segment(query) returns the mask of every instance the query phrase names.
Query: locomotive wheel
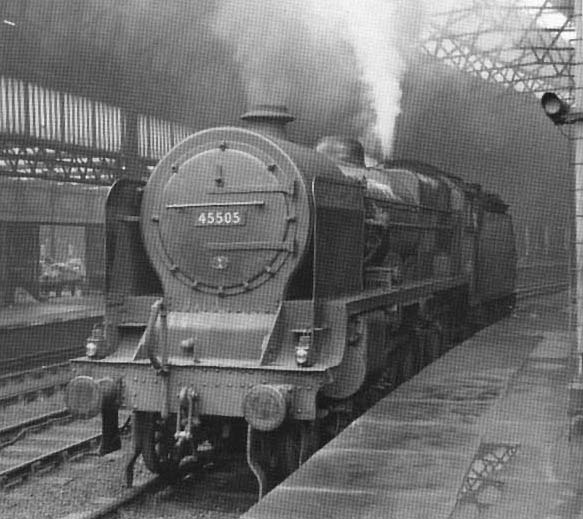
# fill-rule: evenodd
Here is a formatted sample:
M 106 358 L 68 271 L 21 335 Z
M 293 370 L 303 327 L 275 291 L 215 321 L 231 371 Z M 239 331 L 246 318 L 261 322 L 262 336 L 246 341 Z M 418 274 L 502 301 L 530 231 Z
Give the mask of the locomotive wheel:
M 316 422 L 296 421 L 292 421 L 282 426 L 281 437 L 279 444 L 279 470 L 281 478 L 284 479 L 298 469 L 319 447 L 319 432 Z
M 167 422 L 163 421 L 158 413 L 136 412 L 134 414 L 136 434 L 141 434 L 142 455 L 146 466 L 153 473 L 158 474 L 167 479 L 175 479 L 178 475 L 178 470 L 179 460 L 176 459 L 173 452 L 173 443 L 172 432 Z

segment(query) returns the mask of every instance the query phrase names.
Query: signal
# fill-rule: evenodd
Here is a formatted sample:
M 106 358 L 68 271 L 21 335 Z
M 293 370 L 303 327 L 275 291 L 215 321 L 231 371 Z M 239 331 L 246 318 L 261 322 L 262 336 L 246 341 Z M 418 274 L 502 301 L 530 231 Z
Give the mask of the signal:
M 583 113 L 579 112 L 573 112 L 571 113 L 569 105 L 562 100 L 553 92 L 546 92 L 541 99 L 541 104 L 545 113 L 555 125 L 570 124 L 583 120 Z

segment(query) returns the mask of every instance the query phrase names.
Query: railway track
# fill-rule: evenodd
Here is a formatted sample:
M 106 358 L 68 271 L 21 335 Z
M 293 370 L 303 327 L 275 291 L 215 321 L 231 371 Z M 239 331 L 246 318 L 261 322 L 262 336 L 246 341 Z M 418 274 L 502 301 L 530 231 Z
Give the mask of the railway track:
M 125 516 L 124 512 L 130 517 L 140 517 L 144 519 L 159 519 L 180 517 L 229 518 L 237 517 L 257 502 L 257 489 L 246 464 L 235 466 L 234 471 L 220 470 L 202 470 L 194 474 L 190 474 L 181 480 L 170 485 L 157 477 L 152 478 L 146 482 L 134 488 L 126 490 L 121 496 L 107 500 L 99 506 L 94 506 L 89 510 L 74 515 L 75 519 L 113 519 Z
M 101 441 L 101 420 L 99 416 L 89 420 L 75 420 L 67 410 L 63 408 L 15 423 L 0 429 L 0 489 L 10 488 L 21 483 L 33 475 L 42 474 L 49 471 L 70 459 L 78 457 L 97 450 Z M 125 423 L 120 430 L 121 434 L 127 431 L 130 422 L 129 413 Z
M 0 429 L 0 450 L 14 443 L 28 434 L 57 423 L 70 420 L 70 415 L 66 409 L 62 409 L 54 412 L 44 414 Z
M 83 512 L 75 514 L 75 519 L 103 519 L 127 506 L 146 493 L 150 494 L 158 492 L 165 488 L 168 485 L 159 477 L 155 476 L 143 484 L 133 487 L 124 492 L 122 496 L 116 498 L 112 498 L 99 506 Z
M 0 488 L 5 489 L 16 486 L 34 475 L 45 473 L 71 458 L 93 451 L 97 448 L 101 440 L 100 423 L 96 419 L 86 422 L 74 421 L 61 412 L 53 413 L 5 428 L 0 433 L 4 438 L 11 437 L 0 446 L 2 455 L 0 459 Z
M 0 408 L 18 401 L 29 400 L 33 400 L 40 395 L 44 394 L 57 392 L 68 383 L 71 378 L 71 370 L 68 362 L 24 371 L 15 374 L 5 375 L 0 377 Z
M 129 489 L 122 486 L 126 455 L 120 452 L 111 456 L 95 456 L 83 457 L 83 454 L 95 452 L 99 444 L 100 434 L 92 434 L 99 429 L 99 420 L 93 420 L 93 427 L 84 427 L 82 422 L 74 422 L 62 416 L 63 421 L 47 425 L 53 420 L 61 420 L 61 415 L 46 414 L 44 421 L 39 417 L 34 424 L 24 423 L 0 431 L 3 438 L 18 436 L 24 428 L 38 426 L 41 431 L 31 431 L 16 441 L 0 447 L 0 492 L 5 491 L 4 498 L 18 500 L 20 495 L 38 495 L 39 517 L 87 519 L 117 518 L 120 511 L 128 511 L 130 517 L 156 518 L 175 517 L 167 514 L 169 509 L 180 510 L 179 517 L 212 517 L 217 519 L 237 517 L 257 501 L 256 485 L 242 455 L 233 464 L 225 459 L 212 464 L 198 465 L 195 472 L 171 484 L 148 473 L 140 460 L 137 477 L 138 485 Z M 52 498 L 49 512 L 44 510 L 43 500 L 51 499 L 50 495 L 59 495 L 59 485 L 69 485 L 69 481 L 75 481 L 75 486 L 81 490 L 74 504 L 65 503 L 61 509 L 58 499 Z M 11 511 L 0 504 L 0 516 Z M 123 450 L 129 449 L 127 436 Z M 170 495 L 159 495 L 167 489 Z M 74 459 L 78 463 L 62 463 Z M 38 455 L 41 448 L 46 451 Z
M 69 358 L 74 358 L 83 354 L 78 347 L 74 348 L 56 348 L 52 351 L 35 354 L 29 354 L 10 359 L 3 359 L 1 364 L 2 370 L 2 375 L 23 371 L 22 366 L 34 366 L 39 368 L 42 366 L 50 366 L 60 364 L 66 362 Z

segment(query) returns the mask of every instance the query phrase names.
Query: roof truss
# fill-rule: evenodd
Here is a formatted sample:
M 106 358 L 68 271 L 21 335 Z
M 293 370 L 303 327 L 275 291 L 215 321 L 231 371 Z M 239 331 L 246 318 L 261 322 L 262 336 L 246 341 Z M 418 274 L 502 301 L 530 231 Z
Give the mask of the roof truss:
M 423 48 L 425 52 L 457 68 L 486 80 L 496 82 L 521 92 L 528 92 L 540 95 L 546 91 L 552 90 L 572 102 L 573 82 L 571 71 L 574 55 L 574 50 L 571 43 L 575 35 L 572 0 L 472 0 L 468 6 L 453 10 L 435 12 L 431 20 L 430 28 L 424 40 Z

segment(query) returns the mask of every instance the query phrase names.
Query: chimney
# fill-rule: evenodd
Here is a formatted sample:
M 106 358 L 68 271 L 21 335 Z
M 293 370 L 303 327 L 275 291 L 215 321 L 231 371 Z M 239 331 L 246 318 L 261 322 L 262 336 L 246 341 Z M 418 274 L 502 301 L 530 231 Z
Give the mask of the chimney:
M 247 123 L 247 128 L 254 131 L 264 134 L 270 137 L 281 139 L 287 139 L 286 124 L 296 119 L 288 112 L 286 105 L 277 105 L 263 104 L 251 107 L 251 109 L 241 116 L 241 119 Z

